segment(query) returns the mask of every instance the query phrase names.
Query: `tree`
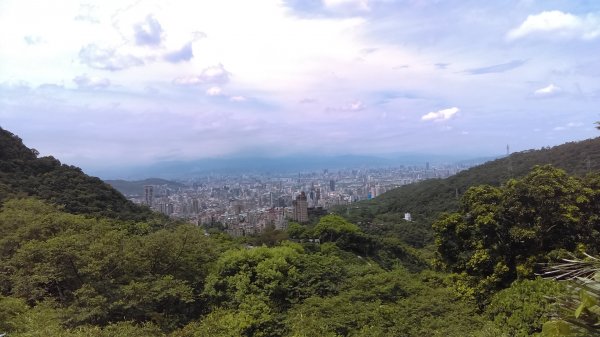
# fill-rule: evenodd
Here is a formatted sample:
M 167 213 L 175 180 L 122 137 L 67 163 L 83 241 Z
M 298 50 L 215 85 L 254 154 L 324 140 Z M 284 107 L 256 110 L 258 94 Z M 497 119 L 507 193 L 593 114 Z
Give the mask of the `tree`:
M 320 219 L 318 223 L 313 230 L 314 234 L 318 236 L 322 241 L 328 241 L 330 242 L 335 241 L 343 237 L 350 236 L 359 232 L 360 232 L 360 228 L 357 226 L 349 222 L 342 217 L 337 215 L 326 215 Z
M 533 280 L 523 280 L 514 282 L 509 288 L 500 291 L 493 295 L 490 303 L 485 310 L 485 315 L 494 323 L 497 328 L 508 336 L 521 337 L 526 337 L 541 331 L 542 325 L 554 315 L 555 309 L 556 297 L 565 289 L 562 285 L 552 281 L 539 278 Z
M 566 251 L 573 251 L 580 245 L 598 246 L 598 227 L 594 213 L 598 206 L 594 204 L 600 190 L 594 179 L 581 179 L 569 176 L 562 170 L 547 166 L 535 167 L 525 178 L 509 180 L 503 187 L 481 186 L 472 187 L 463 195 L 459 212 L 443 215 L 433 225 L 437 250 L 436 259 L 439 266 L 454 273 L 457 286 L 464 295 L 476 298 L 480 305 L 485 305 L 490 295 L 500 289 L 507 287 L 517 278 L 529 278 L 534 277 L 538 263 L 547 261 L 553 256 L 559 256 Z
M 288 225 L 287 230 L 286 230 L 289 237 L 293 239 L 302 239 L 306 231 L 306 227 L 298 223 L 294 222 L 290 222 Z

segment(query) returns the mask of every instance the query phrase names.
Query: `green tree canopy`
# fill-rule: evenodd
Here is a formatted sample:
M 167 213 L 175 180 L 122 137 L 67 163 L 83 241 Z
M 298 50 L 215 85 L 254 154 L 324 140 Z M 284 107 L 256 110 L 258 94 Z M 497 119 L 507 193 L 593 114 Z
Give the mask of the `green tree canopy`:
M 584 179 L 568 176 L 564 171 L 548 166 L 535 167 L 525 178 L 509 180 L 503 187 L 479 186 L 470 188 L 461 199 L 460 211 L 442 216 L 433 226 L 435 233 L 437 252 L 437 260 L 439 265 L 455 273 L 457 284 L 464 294 L 478 298 L 481 302 L 498 289 L 505 288 L 518 277 L 530 277 L 534 275 L 537 263 L 546 261 L 550 258 L 548 254 L 558 254 L 565 250 L 574 251 L 579 245 L 598 246 L 597 236 L 598 224 L 589 221 L 596 218 L 594 200 L 598 192 L 598 186 L 590 183 L 595 179 Z

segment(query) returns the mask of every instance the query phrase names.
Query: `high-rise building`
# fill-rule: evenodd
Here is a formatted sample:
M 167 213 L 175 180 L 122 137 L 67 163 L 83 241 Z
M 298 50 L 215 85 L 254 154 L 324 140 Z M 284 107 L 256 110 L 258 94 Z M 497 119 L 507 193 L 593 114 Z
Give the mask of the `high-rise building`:
M 154 195 L 153 190 L 153 185 L 145 185 L 144 187 L 145 197 L 145 201 L 144 199 L 145 204 L 151 207 L 153 204 Z
M 332 178 L 329 182 L 330 190 L 331 191 L 335 191 L 335 182 Z
M 200 211 L 200 204 L 198 199 L 193 199 L 192 202 L 192 213 L 194 214 L 198 214 Z
M 297 199 L 293 201 L 293 220 L 294 220 L 300 223 L 307 222 L 308 220 L 308 205 L 307 198 L 305 192 L 300 192 L 302 193 L 295 198 Z

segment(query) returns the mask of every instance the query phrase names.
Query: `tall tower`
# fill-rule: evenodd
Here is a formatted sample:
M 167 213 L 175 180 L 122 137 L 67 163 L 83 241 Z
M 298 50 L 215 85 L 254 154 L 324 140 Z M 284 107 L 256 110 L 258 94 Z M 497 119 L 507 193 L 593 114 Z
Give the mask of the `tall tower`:
M 509 146 L 507 143 L 507 148 L 508 166 L 508 171 L 509 177 L 512 177 L 513 169 L 512 164 L 512 160 L 510 156 L 510 151 Z
M 330 191 L 335 191 L 335 182 L 332 178 L 329 182 Z
M 154 198 L 153 191 L 153 185 L 146 185 L 144 186 L 145 198 L 145 204 L 149 206 L 150 208 L 153 204 L 153 196 Z
M 293 207 L 294 205 L 293 214 L 293 219 L 301 223 L 309 221 L 308 220 L 308 205 L 307 198 L 305 192 L 300 192 L 302 193 L 295 198 L 297 199 L 293 201 Z
M 321 190 L 319 186 L 316 190 L 316 197 L 317 205 L 318 203 L 321 198 Z

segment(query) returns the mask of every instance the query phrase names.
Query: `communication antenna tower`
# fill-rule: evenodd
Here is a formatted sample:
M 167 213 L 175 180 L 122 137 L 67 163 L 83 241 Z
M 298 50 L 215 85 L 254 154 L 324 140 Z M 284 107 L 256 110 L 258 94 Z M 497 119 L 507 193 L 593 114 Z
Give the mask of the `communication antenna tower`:
M 510 149 L 508 143 L 506 149 L 507 150 L 508 166 L 508 171 L 509 177 L 512 177 L 513 169 L 512 164 L 512 160 L 510 156 Z

